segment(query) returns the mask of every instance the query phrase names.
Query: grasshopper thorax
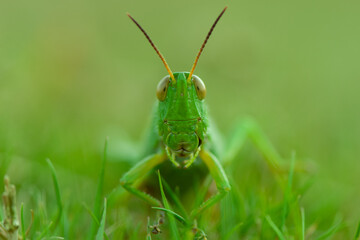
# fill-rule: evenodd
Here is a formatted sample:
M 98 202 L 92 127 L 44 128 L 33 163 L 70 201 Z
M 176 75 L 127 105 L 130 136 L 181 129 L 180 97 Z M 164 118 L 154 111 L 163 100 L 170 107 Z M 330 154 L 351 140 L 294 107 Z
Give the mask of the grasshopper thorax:
M 205 86 L 202 82 L 199 77 L 195 76 L 189 82 L 188 79 L 189 72 L 178 72 L 174 74 L 175 81 L 172 81 L 168 76 L 159 82 L 158 91 L 162 91 L 165 95 L 160 98 L 158 93 L 159 102 L 158 109 L 159 123 L 158 121 L 159 133 L 163 140 L 164 145 L 169 148 L 172 153 L 180 157 L 187 157 L 198 150 L 204 140 L 204 137 L 206 133 L 206 109 L 204 101 L 205 93 Z M 164 85 L 163 81 L 167 81 Z

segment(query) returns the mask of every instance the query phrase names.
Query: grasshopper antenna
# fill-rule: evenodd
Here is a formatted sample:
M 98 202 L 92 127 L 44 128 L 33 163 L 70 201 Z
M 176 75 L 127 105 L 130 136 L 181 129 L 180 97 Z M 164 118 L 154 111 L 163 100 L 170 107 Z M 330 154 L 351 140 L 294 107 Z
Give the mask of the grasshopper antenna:
M 158 55 L 164 64 L 171 78 L 173 83 L 177 82 L 176 81 L 172 72 L 164 57 L 163 56 L 152 41 L 148 35 L 145 31 L 135 19 L 128 13 L 127 14 L 127 15 L 137 26 L 140 29 L 147 39 Z
M 200 56 L 207 42 L 215 27 L 218 22 L 226 10 L 227 8 L 227 6 L 226 6 L 219 15 L 213 24 L 205 39 L 205 40 L 202 45 L 196 57 L 193 65 L 188 77 L 187 81 L 190 82 L 194 71 Z

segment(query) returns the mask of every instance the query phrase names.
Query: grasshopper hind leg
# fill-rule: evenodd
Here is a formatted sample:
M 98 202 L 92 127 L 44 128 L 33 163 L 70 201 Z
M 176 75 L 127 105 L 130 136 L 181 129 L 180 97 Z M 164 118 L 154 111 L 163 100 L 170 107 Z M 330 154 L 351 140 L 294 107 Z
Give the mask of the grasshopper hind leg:
M 234 130 L 231 135 L 226 145 L 226 148 L 222 157 L 222 162 L 224 166 L 229 166 L 239 153 L 243 146 L 246 140 L 249 139 L 256 148 L 263 156 L 273 173 L 278 173 L 282 172 L 285 163 L 275 148 L 265 134 L 257 124 L 255 121 L 250 118 L 247 118 L 242 121 L 237 123 Z

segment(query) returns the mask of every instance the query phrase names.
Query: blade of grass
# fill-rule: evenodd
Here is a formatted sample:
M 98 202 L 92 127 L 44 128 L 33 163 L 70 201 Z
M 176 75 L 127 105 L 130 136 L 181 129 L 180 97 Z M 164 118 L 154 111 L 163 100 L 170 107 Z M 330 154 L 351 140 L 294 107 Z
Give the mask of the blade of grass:
M 24 221 L 24 216 L 23 207 L 23 203 L 21 204 L 20 213 L 21 227 L 22 239 L 25 240 L 26 238 L 26 233 Z
M 54 230 L 55 230 L 61 218 L 62 218 L 63 208 L 61 197 L 60 190 L 59 186 L 55 169 L 50 159 L 46 159 L 47 162 L 51 171 L 52 176 L 54 185 L 56 198 L 58 207 L 58 212 L 57 216 L 54 217 L 54 225 L 53 223 Z
M 275 232 L 279 238 L 281 240 L 285 240 L 285 238 L 282 232 L 281 231 L 272 220 L 270 216 L 269 215 L 265 215 L 267 216 L 265 217 L 267 221 L 271 227 Z
M 172 238 L 175 239 L 179 240 L 180 239 L 180 235 L 176 224 L 174 216 L 168 213 L 167 215 L 169 219 L 170 227 L 172 235 Z M 167 200 L 166 196 L 163 189 L 160 172 L 158 169 L 158 174 L 160 189 L 161 194 L 164 207 L 171 210 L 171 207 Z
M 295 164 L 295 154 L 293 151 L 291 158 L 290 169 L 288 177 L 288 182 L 284 195 L 284 199 L 282 215 L 281 228 L 283 230 L 285 226 L 285 222 L 289 212 L 290 199 L 293 197 L 291 196 L 292 188 L 293 176 Z
M 104 150 L 103 157 L 101 163 L 100 173 L 99 175 L 97 189 L 93 211 L 93 212 L 97 219 L 101 218 L 100 217 L 100 214 L 103 190 L 104 181 L 105 167 L 107 157 L 108 141 L 108 137 L 106 137 L 104 146 Z M 96 222 L 92 221 L 90 232 L 89 239 L 93 239 L 96 232 L 97 226 Z
M 356 240 L 360 239 L 360 220 L 359 222 L 355 236 L 354 240 Z
M 92 218 L 94 222 L 95 222 L 98 227 L 100 226 L 100 222 L 99 221 L 95 215 L 89 207 L 83 202 L 83 205 L 84 207 Z
M 305 215 L 304 208 L 301 208 L 301 225 L 302 229 L 301 234 L 301 240 L 305 240 Z
M 68 215 L 66 214 L 70 211 L 66 208 L 68 208 L 68 205 L 63 206 L 65 207 L 64 211 L 63 212 L 63 217 L 62 215 L 63 219 L 62 223 L 63 225 L 63 231 L 64 229 L 63 235 L 64 239 L 69 239 L 69 228 L 70 224 L 69 226 Z
M 83 204 L 84 207 L 92 218 L 94 222 L 95 222 L 98 227 L 100 226 L 100 222 L 99 221 L 95 215 L 88 206 L 84 203 Z M 108 240 L 109 239 L 106 233 L 104 233 L 105 240 L 106 239 Z
M 104 207 L 102 217 L 99 228 L 98 229 L 96 236 L 96 240 L 102 240 L 104 239 L 105 229 L 106 213 L 107 204 L 106 204 L 107 202 L 105 197 L 104 202 Z
M 182 216 L 171 210 L 165 208 L 157 207 L 151 207 L 154 209 L 161 210 L 173 215 L 178 221 L 185 225 L 187 224 L 187 223 L 186 219 L 182 217 Z
M 178 209 L 181 213 L 181 214 L 187 218 L 188 218 L 187 212 L 186 211 L 183 205 L 177 195 L 170 187 L 167 182 L 163 179 L 163 184 L 165 188 L 165 189 L 169 194 L 172 199 L 177 207 L 178 207 Z
M 34 222 L 34 212 L 31 208 L 30 212 L 31 210 L 31 221 L 25 233 L 25 236 L 28 236 L 32 227 L 32 226 Z
M 150 217 L 148 217 L 147 221 L 148 219 L 147 224 L 147 231 L 146 240 L 152 240 L 150 230 Z
M 243 222 L 241 222 L 236 225 L 226 234 L 224 239 L 226 240 L 230 239 L 234 232 L 238 230 L 243 224 Z
M 52 227 L 54 223 L 51 221 L 46 227 L 40 234 L 36 239 L 36 240 L 40 240 L 44 238 L 42 237 L 45 237 L 48 232 Z
M 339 222 L 335 224 L 325 232 L 317 238 L 315 239 L 320 240 L 322 240 L 327 239 L 332 236 L 332 235 L 336 233 L 336 231 L 340 228 L 341 222 L 340 220 Z

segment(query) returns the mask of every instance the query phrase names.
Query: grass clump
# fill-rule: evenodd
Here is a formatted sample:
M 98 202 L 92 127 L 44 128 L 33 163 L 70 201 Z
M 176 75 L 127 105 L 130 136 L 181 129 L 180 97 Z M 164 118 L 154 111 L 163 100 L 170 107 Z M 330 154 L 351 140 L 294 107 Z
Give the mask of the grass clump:
M 162 207 L 149 206 L 116 186 L 109 188 L 105 171 L 112 171 L 111 163 L 107 164 L 108 139 L 106 139 L 98 175 L 97 182 L 81 189 L 80 196 L 93 187 L 92 193 L 95 197 L 93 202 L 86 199 L 77 199 L 72 191 L 61 192 L 60 182 L 66 182 L 66 177 L 78 177 L 77 174 L 66 172 L 55 168 L 52 162 L 48 158 L 46 162 L 49 167 L 44 169 L 51 173 L 51 183 L 54 195 L 41 193 L 35 190 L 27 191 L 21 188 L 22 198 L 26 201 L 19 207 L 20 219 L 18 221 L 15 188 L 6 176 L 4 183 L 5 188 L 3 196 L 3 210 L 1 214 L 0 239 L 43 239 L 47 238 L 64 239 L 132 239 L 182 239 L 189 240 L 222 239 L 226 240 L 239 239 L 315 239 L 319 240 L 328 239 L 341 239 L 345 236 L 352 235 L 353 239 L 359 239 L 360 231 L 360 222 L 354 234 L 350 234 L 348 223 L 330 212 L 334 216 L 331 220 L 318 216 L 314 218 L 316 211 L 304 201 L 310 184 L 314 178 L 308 174 L 295 171 L 296 162 L 294 153 L 290 161 L 290 166 L 287 174 L 275 173 L 261 163 L 261 157 L 253 156 L 254 161 L 237 162 L 232 166 L 226 169 L 233 190 L 218 204 L 208 209 L 195 219 L 191 219 L 189 212 L 198 206 L 217 190 L 210 176 L 190 186 L 195 194 L 185 194 L 179 188 L 171 186 L 161 175 L 159 171 L 148 174 L 157 178 L 155 185 L 162 201 Z M 35 211 L 27 211 L 27 206 L 35 207 Z M 238 169 L 248 169 L 239 174 Z M 94 205 L 93 209 L 88 208 L 89 203 Z M 26 194 L 33 195 L 29 198 L 25 198 Z M 251 156 L 248 151 L 245 156 Z M 81 182 L 87 180 L 79 178 Z

